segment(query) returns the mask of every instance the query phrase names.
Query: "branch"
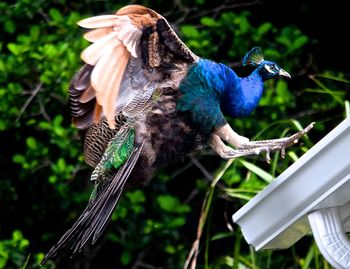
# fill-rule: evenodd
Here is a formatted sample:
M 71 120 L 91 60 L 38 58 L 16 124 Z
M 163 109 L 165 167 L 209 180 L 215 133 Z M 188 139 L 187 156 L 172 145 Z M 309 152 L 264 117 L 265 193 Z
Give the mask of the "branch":
M 42 88 L 43 83 L 41 82 L 37 84 L 36 88 L 32 91 L 30 96 L 28 97 L 26 101 L 22 107 L 18 116 L 17 115 L 16 121 L 20 121 L 19 120 L 26 109 L 31 102 Z

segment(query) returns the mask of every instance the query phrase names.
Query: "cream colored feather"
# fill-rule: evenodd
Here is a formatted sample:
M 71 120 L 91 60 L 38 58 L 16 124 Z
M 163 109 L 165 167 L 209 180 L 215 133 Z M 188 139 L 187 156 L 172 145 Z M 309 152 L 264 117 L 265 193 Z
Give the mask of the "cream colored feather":
M 108 36 L 112 33 L 116 33 L 117 37 L 124 45 L 129 51 L 133 57 L 137 57 L 137 53 L 136 53 L 140 38 L 143 32 L 135 26 L 129 16 L 125 15 L 121 16 L 109 15 L 103 15 L 84 19 L 77 24 L 87 29 L 99 28 L 88 32 L 83 37 L 89 41 L 97 43 L 99 44 L 91 49 L 92 51 L 83 52 L 82 56 L 89 58 L 89 55 L 84 54 L 95 54 L 99 50 L 102 43 L 109 40 Z M 90 62 L 94 62 L 95 58 L 93 56 L 90 60 Z M 89 47 L 87 49 L 94 45 L 94 44 Z M 83 58 L 84 62 L 86 60 Z
M 96 99 L 98 104 L 102 106 L 103 113 L 107 120 L 110 128 L 115 129 L 115 124 L 114 119 L 117 100 L 119 94 L 121 81 L 127 64 L 130 58 L 130 54 L 136 58 L 138 49 L 139 41 L 143 32 L 135 26 L 127 15 L 120 16 L 110 15 L 104 15 L 90 18 L 80 21 L 78 24 L 83 27 L 91 29 L 99 28 L 88 32 L 83 37 L 94 43 L 84 50 L 80 57 L 87 63 L 95 66 L 91 76 L 91 84 L 96 93 Z M 89 99 L 84 96 L 83 100 Z
M 114 26 L 118 25 L 118 21 L 120 17 L 121 16 L 113 15 L 99 15 L 101 16 L 96 16 L 88 18 L 85 19 L 78 22 L 77 24 L 82 27 L 85 28 L 90 29 L 107 27 Z
M 126 47 L 133 57 L 137 58 L 137 49 L 142 33 L 143 32 L 129 22 L 124 21 L 126 22 L 122 24 L 114 29 L 118 32 L 118 39 L 121 40 L 125 47 Z
M 84 34 L 84 38 L 89 41 L 91 42 L 95 42 L 112 32 L 113 32 L 113 28 L 111 27 L 106 27 L 104 28 L 100 28 L 89 31 L 88 32 Z
M 124 71 L 130 57 L 130 54 L 124 46 L 120 44 L 120 45 L 115 47 L 104 53 L 98 62 L 94 69 L 92 73 L 91 78 L 92 87 L 95 89 L 97 102 L 103 107 L 103 112 L 111 129 L 115 128 L 114 116 L 115 118 L 115 104 L 119 93 L 120 83 L 124 73 Z
M 108 50 L 112 49 L 113 47 L 118 46 L 121 42 L 117 37 L 118 33 L 117 32 L 113 32 L 109 34 L 100 39 L 88 47 L 82 52 L 81 57 L 85 62 L 91 65 L 96 65 L 101 56 Z

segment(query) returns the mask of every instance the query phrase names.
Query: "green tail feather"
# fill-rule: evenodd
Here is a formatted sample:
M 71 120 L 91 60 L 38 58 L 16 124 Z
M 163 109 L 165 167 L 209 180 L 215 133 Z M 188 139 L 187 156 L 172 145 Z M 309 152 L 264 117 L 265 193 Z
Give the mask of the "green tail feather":
M 101 176 L 104 180 L 108 176 L 108 172 L 113 169 L 118 169 L 129 157 L 132 151 L 134 144 L 135 134 L 135 130 L 126 125 L 124 125 L 117 133 L 114 137 L 109 143 L 99 163 L 95 168 L 91 176 L 91 180 L 98 180 Z
M 109 170 L 113 168 L 118 169 L 128 158 L 129 157 L 133 147 L 135 135 L 134 129 L 130 129 L 121 137 L 116 137 L 112 139 L 108 146 L 106 150 L 106 153 L 107 157 L 103 165 L 106 170 Z

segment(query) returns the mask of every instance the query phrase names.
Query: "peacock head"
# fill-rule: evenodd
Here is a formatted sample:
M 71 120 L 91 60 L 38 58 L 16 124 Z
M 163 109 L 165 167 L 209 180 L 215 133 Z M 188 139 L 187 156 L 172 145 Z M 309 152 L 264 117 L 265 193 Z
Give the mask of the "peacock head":
M 246 65 L 250 65 L 257 68 L 254 72 L 257 72 L 261 77 L 264 81 L 270 79 L 282 76 L 286 77 L 291 78 L 290 74 L 281 68 L 275 63 L 271 61 L 264 60 L 264 59 L 261 48 L 257 47 L 255 47 L 245 55 L 242 62 L 244 66 Z

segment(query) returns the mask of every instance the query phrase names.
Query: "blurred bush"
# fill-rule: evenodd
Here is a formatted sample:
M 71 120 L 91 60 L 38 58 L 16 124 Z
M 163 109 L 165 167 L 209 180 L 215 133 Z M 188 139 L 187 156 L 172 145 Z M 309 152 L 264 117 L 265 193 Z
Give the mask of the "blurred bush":
M 78 132 L 71 124 L 67 103 L 67 91 L 70 80 L 81 64 L 80 53 L 87 45 L 76 22 L 93 14 L 110 13 L 124 5 L 126 1 L 113 2 L 84 0 L 79 2 L 65 1 L 20 0 L 13 2 L 0 2 L 0 78 L 0 148 L 1 152 L 0 217 L 0 268 L 36 268 L 44 253 L 77 218 L 87 202 L 91 188 L 89 180 L 90 169 L 83 162 Z M 228 64 L 243 76 L 252 71 L 239 65 L 242 57 L 253 46 L 262 46 L 266 58 L 277 62 L 292 75 L 293 79 L 268 81 L 259 108 L 249 118 L 229 121 L 240 134 L 256 139 L 279 137 L 296 131 L 313 120 L 318 124 L 301 145 L 290 149 L 284 161 L 275 153 L 270 166 L 260 158 L 238 160 L 228 169 L 216 188 L 208 208 L 208 216 L 200 249 L 198 268 L 329 268 L 307 236 L 288 251 L 254 253 L 242 240 L 239 230 L 230 221 L 231 214 L 265 186 L 350 113 L 347 75 L 340 70 L 328 69 L 313 53 L 320 46 L 315 38 L 304 33 L 298 25 L 277 23 L 258 14 L 254 5 L 245 7 L 228 3 L 215 6 L 209 2 L 198 0 L 192 4 L 175 0 L 174 10 L 160 1 L 143 3 L 167 16 L 188 46 L 198 55 Z M 204 166 L 209 175 L 215 175 L 224 163 L 216 156 L 205 152 L 181 164 L 176 164 L 160 172 L 146 188 L 127 191 L 113 216 L 106 239 L 84 260 L 63 261 L 60 266 L 50 263 L 44 268 L 182 268 L 195 236 L 203 199 L 210 184 L 210 176 L 202 174 Z M 312 10 L 312 2 L 304 6 Z

